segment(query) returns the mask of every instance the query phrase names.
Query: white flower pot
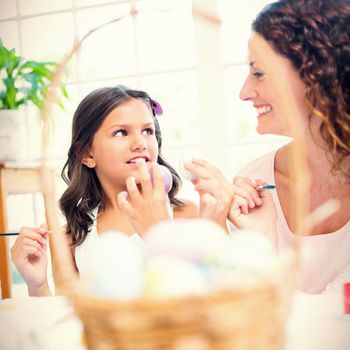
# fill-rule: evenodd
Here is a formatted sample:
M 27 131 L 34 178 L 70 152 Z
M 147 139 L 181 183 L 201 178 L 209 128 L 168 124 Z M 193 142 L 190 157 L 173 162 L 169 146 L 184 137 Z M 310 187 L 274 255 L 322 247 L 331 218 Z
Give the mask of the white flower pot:
M 0 110 L 0 162 L 11 161 L 23 160 L 25 153 L 26 135 L 25 130 L 26 118 L 22 110 Z

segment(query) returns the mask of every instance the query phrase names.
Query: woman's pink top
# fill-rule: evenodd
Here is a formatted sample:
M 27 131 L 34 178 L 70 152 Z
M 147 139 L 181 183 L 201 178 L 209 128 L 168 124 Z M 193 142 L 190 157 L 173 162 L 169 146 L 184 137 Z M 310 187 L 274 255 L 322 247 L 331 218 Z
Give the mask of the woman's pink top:
M 319 235 L 299 237 L 305 256 L 301 270 L 300 289 L 307 293 L 337 292 L 341 292 L 344 282 L 350 281 L 350 220 L 345 225 L 335 232 Z M 261 179 L 269 184 L 275 184 L 274 169 L 274 165 L 276 150 L 265 155 L 255 160 L 239 171 L 238 175 L 248 177 L 252 179 Z M 276 190 L 272 190 L 272 194 L 277 212 L 277 240 L 278 250 L 282 252 L 287 249 L 291 248 L 296 237 L 290 230 L 285 219 Z

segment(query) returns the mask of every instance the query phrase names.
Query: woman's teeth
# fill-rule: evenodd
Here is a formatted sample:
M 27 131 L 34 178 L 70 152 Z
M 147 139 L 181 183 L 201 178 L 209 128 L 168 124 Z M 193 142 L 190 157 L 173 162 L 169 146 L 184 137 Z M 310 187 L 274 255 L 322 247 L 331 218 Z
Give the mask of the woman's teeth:
M 258 114 L 261 115 L 265 114 L 271 111 L 272 109 L 272 107 L 268 105 L 267 106 L 263 106 L 258 108 L 257 109 Z

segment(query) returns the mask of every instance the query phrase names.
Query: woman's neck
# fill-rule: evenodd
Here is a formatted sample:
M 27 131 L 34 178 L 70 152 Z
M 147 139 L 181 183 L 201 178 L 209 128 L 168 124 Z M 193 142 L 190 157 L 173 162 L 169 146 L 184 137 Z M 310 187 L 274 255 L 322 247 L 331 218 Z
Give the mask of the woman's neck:
M 331 173 L 332 165 L 326 153 L 326 150 L 314 142 L 306 141 L 303 147 L 299 147 L 294 141 L 279 149 L 276 156 L 275 168 L 279 173 L 285 176 L 292 181 L 298 181 L 298 177 L 304 180 L 305 176 L 309 176 L 311 182 L 315 181 L 325 181 L 329 182 L 332 178 L 337 176 Z M 295 155 L 305 156 L 302 160 L 302 167 L 299 167 L 297 172 L 294 167 L 294 159 Z M 340 172 L 339 176 L 341 176 Z
M 334 232 L 350 220 L 350 203 L 348 198 L 350 198 L 350 186 L 346 178 L 343 173 L 339 171 L 335 174 L 331 173 L 332 166 L 325 153 L 325 150 L 313 143 L 311 143 L 305 147 L 305 166 L 301 169 L 295 170 L 293 160 L 294 152 L 299 150 L 295 143 L 290 143 L 279 150 L 276 155 L 275 160 L 275 178 L 279 200 L 288 225 L 291 231 L 295 233 L 296 227 L 295 219 L 297 214 L 295 206 L 297 199 L 297 193 L 302 193 L 303 199 L 303 204 L 308 203 L 304 216 L 315 211 L 317 208 L 326 203 L 331 199 L 336 199 L 340 206 L 340 210 L 326 218 L 318 222 L 311 230 L 310 235 Z

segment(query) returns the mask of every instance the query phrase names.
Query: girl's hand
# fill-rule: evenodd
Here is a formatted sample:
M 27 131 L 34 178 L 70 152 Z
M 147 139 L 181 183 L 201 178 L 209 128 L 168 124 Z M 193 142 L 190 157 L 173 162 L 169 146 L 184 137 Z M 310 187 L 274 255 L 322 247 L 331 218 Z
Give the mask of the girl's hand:
M 226 220 L 230 209 L 234 194 L 234 187 L 229 183 L 221 172 L 217 168 L 205 161 L 200 159 L 192 159 L 192 163 L 185 163 L 184 168 L 192 173 L 196 177 L 192 182 L 200 197 L 200 205 L 199 216 L 205 218 L 213 220 L 226 229 Z
M 48 262 L 47 257 L 47 232 L 48 230 L 46 225 L 41 225 L 40 227 L 36 228 L 23 227 L 11 250 L 11 257 L 16 267 L 28 286 L 29 295 L 34 296 L 50 295 L 51 293 L 48 286 L 47 279 L 47 266 Z
M 137 185 L 134 177 L 128 178 L 126 182 L 127 192 L 120 192 L 118 195 L 118 204 L 124 211 L 134 227 L 137 233 L 142 234 L 150 227 L 162 220 L 170 219 L 172 218 L 169 200 L 164 188 L 163 176 L 157 163 L 153 163 L 151 166 L 153 181 L 153 185 L 150 178 L 148 170 L 144 163 L 139 163 L 139 170 L 140 174 L 139 181 Z
M 268 234 L 275 243 L 276 227 L 276 220 L 277 216 L 275 207 L 270 190 L 264 189 L 258 191 L 256 187 L 267 184 L 260 180 L 252 181 L 251 179 L 243 177 L 234 177 L 234 187 L 236 193 L 229 212 L 229 219 L 238 229 L 251 229 Z

